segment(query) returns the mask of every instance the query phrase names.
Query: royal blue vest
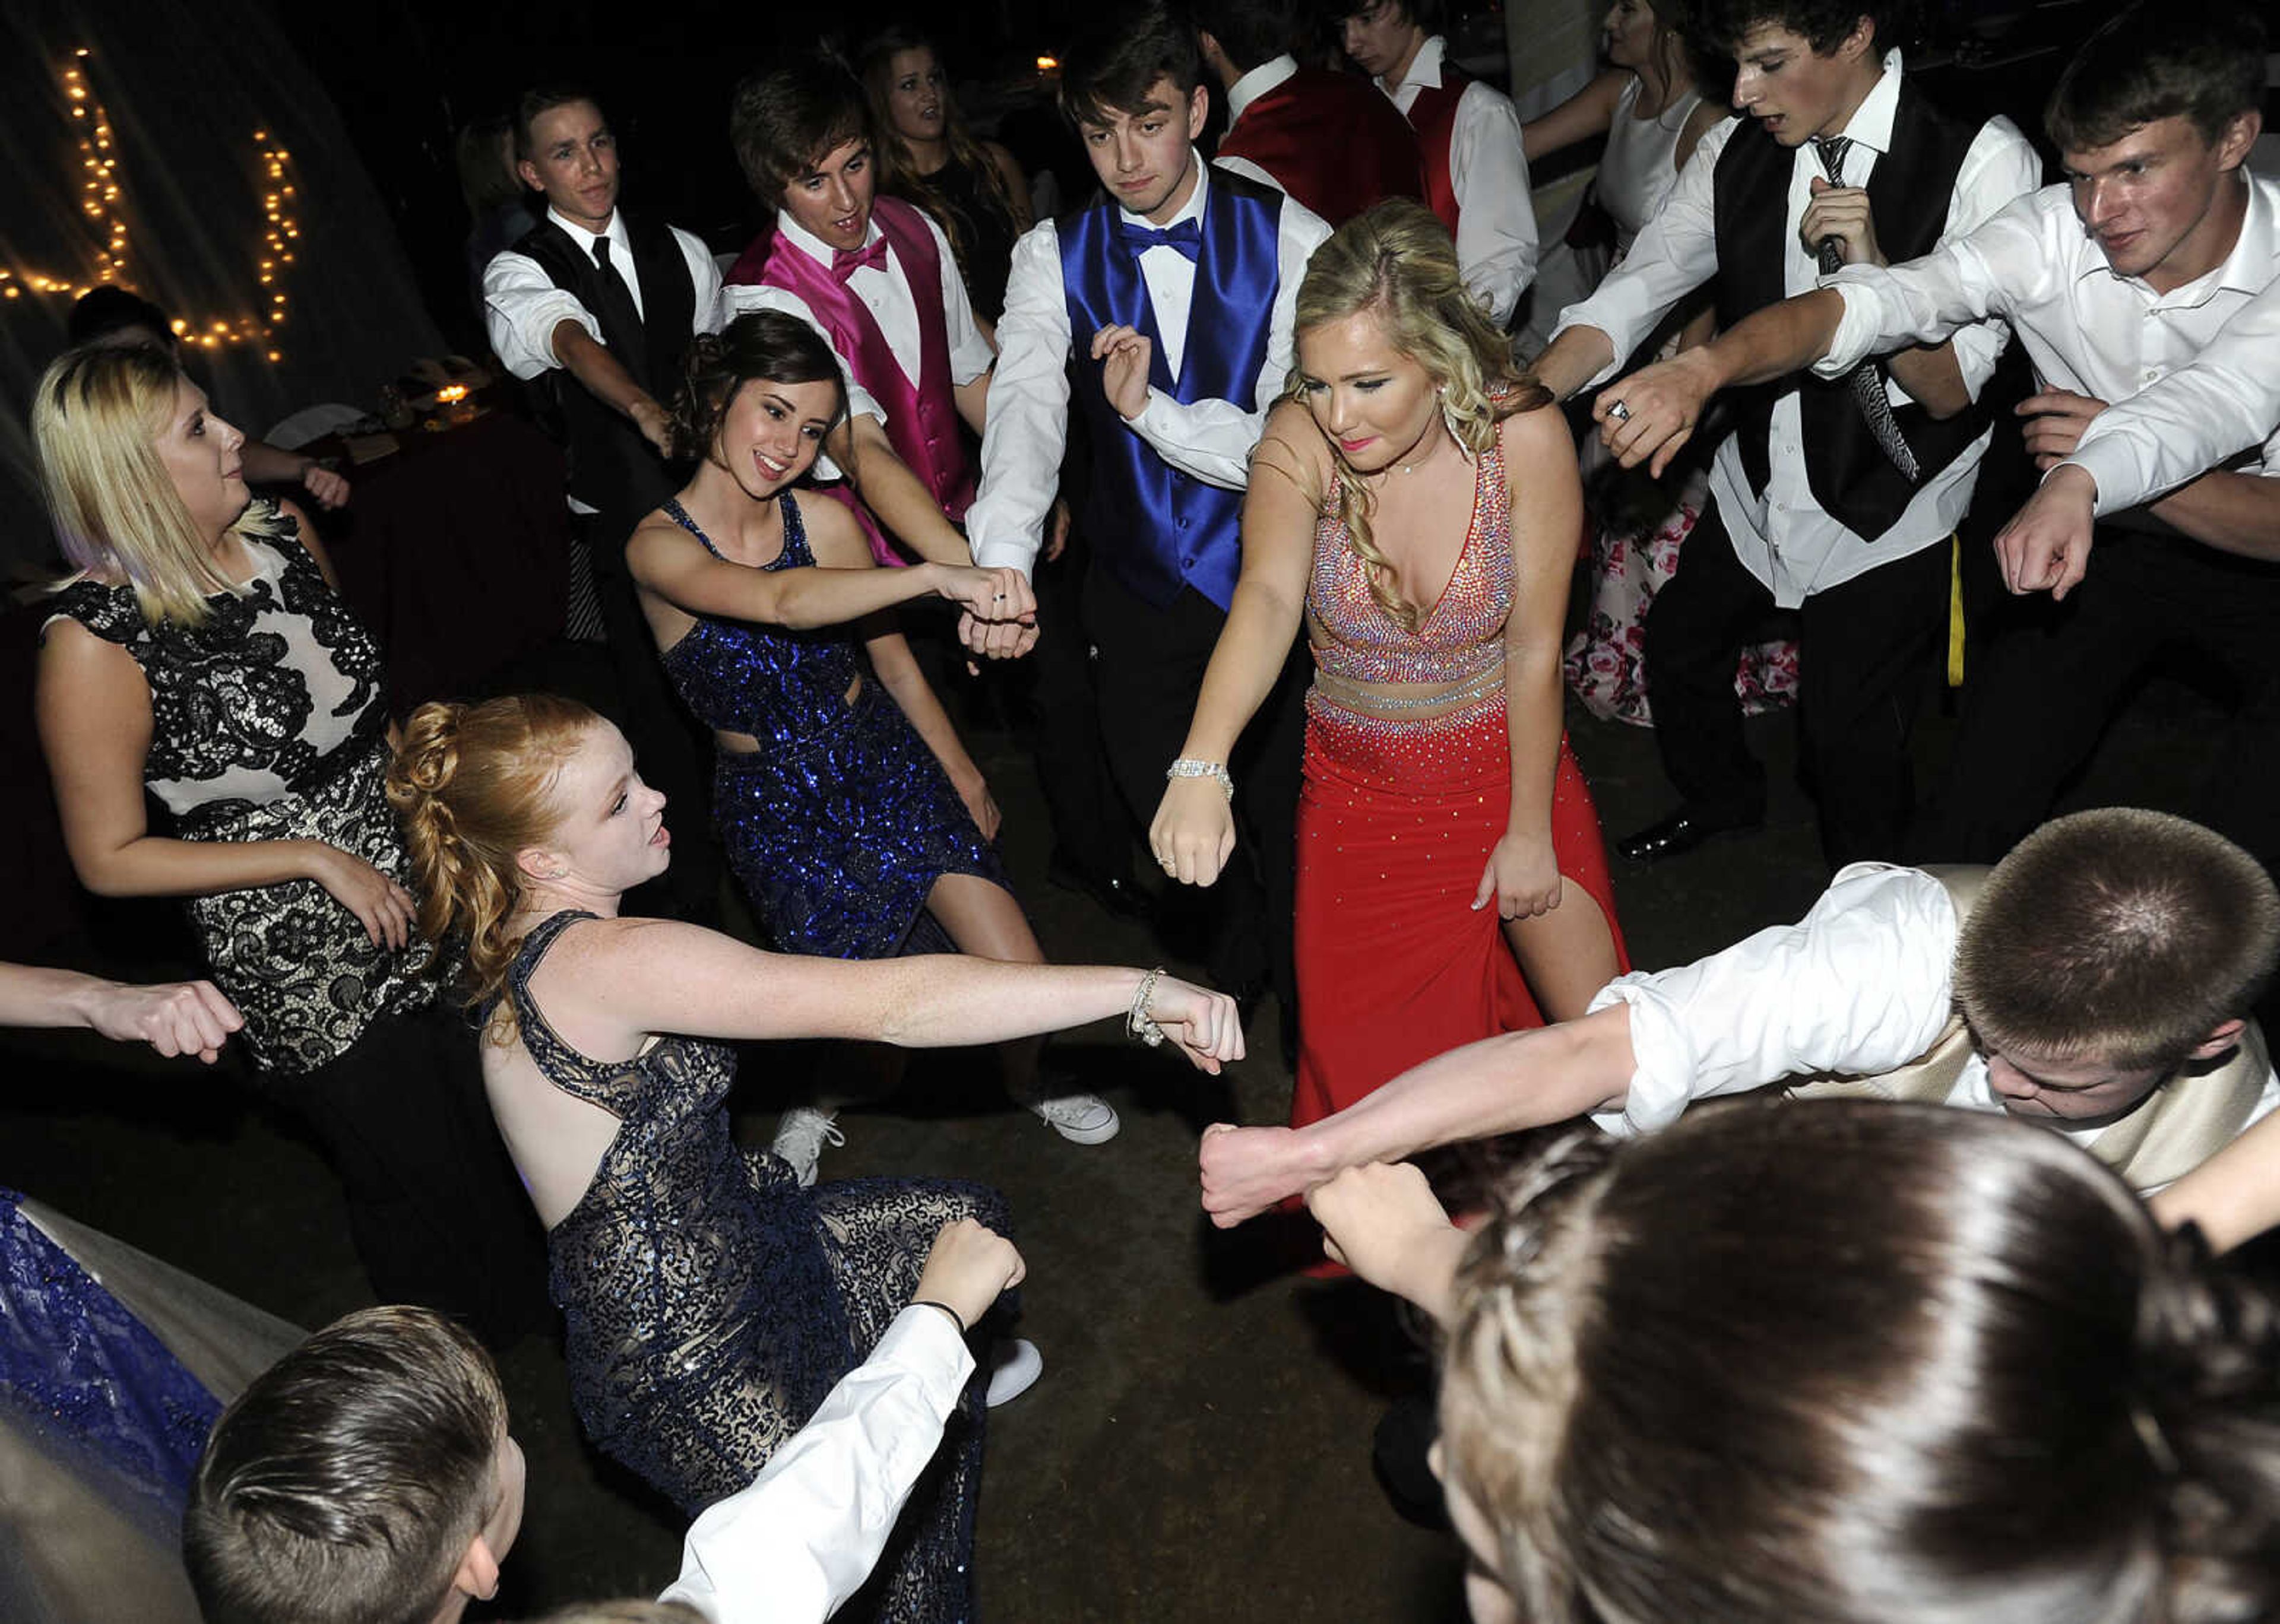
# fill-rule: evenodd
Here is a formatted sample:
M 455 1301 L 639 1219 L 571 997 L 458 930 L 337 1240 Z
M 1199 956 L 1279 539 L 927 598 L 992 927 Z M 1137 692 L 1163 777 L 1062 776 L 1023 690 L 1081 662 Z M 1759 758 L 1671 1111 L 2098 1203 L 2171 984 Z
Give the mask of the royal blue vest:
M 1117 239 L 1118 208 L 1106 196 L 1057 223 L 1078 381 L 1075 396 L 1090 419 L 1095 451 L 1094 476 L 1084 521 L 1095 561 L 1143 600 L 1164 607 L 1189 585 L 1224 611 L 1230 604 L 1240 566 L 1239 514 L 1243 494 L 1200 481 L 1167 464 L 1109 405 L 1101 385 L 1102 363 L 1087 358 L 1090 336 L 1105 325 L 1129 324 L 1153 341 L 1151 384 L 1183 404 L 1216 397 L 1250 411 L 1265 359 L 1279 281 L 1279 192 L 1235 175 L 1212 174 L 1200 221 L 1201 240 L 1180 377 L 1172 379 L 1137 257 Z

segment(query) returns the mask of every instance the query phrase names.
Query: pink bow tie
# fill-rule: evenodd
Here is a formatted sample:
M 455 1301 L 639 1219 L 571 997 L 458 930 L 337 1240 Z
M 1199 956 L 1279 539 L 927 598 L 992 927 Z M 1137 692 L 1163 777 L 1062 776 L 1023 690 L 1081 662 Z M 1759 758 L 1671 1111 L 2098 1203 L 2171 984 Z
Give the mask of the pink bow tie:
M 888 242 L 882 235 L 860 250 L 837 249 L 834 250 L 831 268 L 836 278 L 844 284 L 859 268 L 884 269 L 888 256 Z

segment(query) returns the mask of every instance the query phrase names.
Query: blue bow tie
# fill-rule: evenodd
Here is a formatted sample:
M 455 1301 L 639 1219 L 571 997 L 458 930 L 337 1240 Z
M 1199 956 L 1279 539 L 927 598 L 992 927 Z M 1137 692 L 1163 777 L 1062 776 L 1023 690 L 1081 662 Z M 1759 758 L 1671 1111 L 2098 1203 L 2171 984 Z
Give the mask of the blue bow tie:
M 1116 227 L 1117 240 L 1136 258 L 1152 247 L 1170 247 L 1192 263 L 1198 259 L 1200 246 L 1200 228 L 1198 220 L 1192 217 L 1175 223 L 1167 228 L 1159 229 L 1120 219 Z

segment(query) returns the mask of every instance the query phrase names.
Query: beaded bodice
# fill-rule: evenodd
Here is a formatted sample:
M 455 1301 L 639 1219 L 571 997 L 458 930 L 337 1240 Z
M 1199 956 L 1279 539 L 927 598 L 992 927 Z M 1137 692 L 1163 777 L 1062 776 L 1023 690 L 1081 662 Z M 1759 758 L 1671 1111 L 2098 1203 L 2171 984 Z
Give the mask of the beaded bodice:
M 849 712 L 845 697 L 860 671 L 851 635 L 843 627 L 797 630 L 701 614 L 691 629 L 662 655 L 662 663 L 682 700 L 704 724 L 719 731 L 748 734 L 766 747 L 798 748 L 842 725 Z M 779 496 L 784 531 L 783 547 L 777 558 L 757 567 L 770 572 L 813 565 L 797 506 L 790 492 Z M 719 550 L 676 499 L 666 503 L 664 512 L 718 558 Z
M 1512 607 L 1513 581 L 1510 500 L 1499 448 L 1493 445 L 1475 458 L 1475 490 L 1471 522 L 1448 582 L 1413 633 L 1390 620 L 1370 594 L 1369 566 L 1352 547 L 1347 527 L 1338 518 L 1336 478 L 1317 523 L 1307 597 L 1309 627 L 1317 670 L 1336 684 L 1485 684 L 1504 661 L 1504 629 Z

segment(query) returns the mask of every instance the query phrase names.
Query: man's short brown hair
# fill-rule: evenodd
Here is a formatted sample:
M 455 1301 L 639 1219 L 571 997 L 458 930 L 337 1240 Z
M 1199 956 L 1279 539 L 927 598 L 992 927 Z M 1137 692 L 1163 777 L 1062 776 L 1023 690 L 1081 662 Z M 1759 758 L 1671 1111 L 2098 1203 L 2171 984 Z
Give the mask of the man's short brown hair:
M 2047 1058 L 2091 1058 L 2119 1068 L 2174 1070 L 2224 1021 L 2246 1013 L 2267 983 L 2280 950 L 2280 894 L 2262 866 L 2230 841 L 2183 818 L 2135 808 L 2107 808 L 2053 820 L 2027 837 L 1991 871 L 1958 938 L 1954 981 L 1956 1004 L 1983 1041 Z
M 760 202 L 772 208 L 779 206 L 790 182 L 809 173 L 826 155 L 850 142 L 870 139 L 867 107 L 859 81 L 835 58 L 818 52 L 796 64 L 756 73 L 740 83 L 733 98 L 730 117 L 730 141 L 749 184 Z
M 354 1312 L 317 1333 L 258 1378 L 217 1422 L 197 1468 L 184 1520 L 184 1559 L 206 1624 L 412 1624 L 430 1619 L 449 1594 L 458 1564 L 497 1502 L 496 1464 L 506 1431 L 506 1401 L 490 1358 L 465 1329 L 424 1308 L 380 1307 Z

